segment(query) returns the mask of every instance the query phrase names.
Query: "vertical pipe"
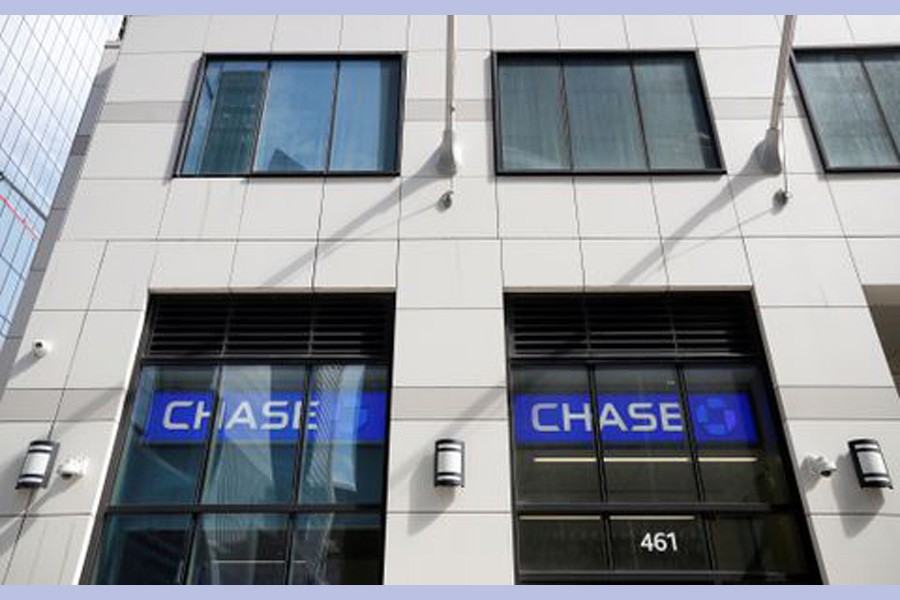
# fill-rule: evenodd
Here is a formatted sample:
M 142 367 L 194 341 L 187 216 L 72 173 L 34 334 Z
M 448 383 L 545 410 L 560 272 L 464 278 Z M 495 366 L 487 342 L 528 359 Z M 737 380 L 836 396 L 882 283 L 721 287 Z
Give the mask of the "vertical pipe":
M 455 15 L 447 15 L 446 65 L 445 92 L 445 127 L 436 167 L 440 173 L 450 176 L 456 175 L 459 162 L 459 152 L 453 127 L 454 97 L 455 51 Z
M 775 174 L 781 173 L 783 169 L 779 148 L 779 126 L 783 112 L 784 97 L 796 23 L 796 15 L 785 15 L 782 32 L 782 38 L 778 61 L 772 107 L 769 126 L 763 141 L 757 148 L 757 157 L 761 167 L 764 171 Z

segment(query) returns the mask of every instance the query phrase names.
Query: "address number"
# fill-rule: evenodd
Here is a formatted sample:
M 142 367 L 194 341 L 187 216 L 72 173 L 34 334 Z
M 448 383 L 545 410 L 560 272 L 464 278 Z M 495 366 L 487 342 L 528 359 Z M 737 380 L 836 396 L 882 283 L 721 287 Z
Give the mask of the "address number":
M 675 532 L 670 531 L 668 532 L 647 532 L 641 540 L 640 547 L 647 552 L 656 552 L 660 553 L 671 552 L 678 552 L 678 547 L 677 538 Z

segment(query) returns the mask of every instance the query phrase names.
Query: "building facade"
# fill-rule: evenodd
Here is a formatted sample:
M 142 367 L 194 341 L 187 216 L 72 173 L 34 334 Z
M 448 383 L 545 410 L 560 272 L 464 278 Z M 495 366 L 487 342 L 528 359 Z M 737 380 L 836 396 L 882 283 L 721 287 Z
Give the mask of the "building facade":
M 900 16 L 799 16 L 780 126 L 783 172 L 768 173 L 756 152 L 769 126 L 784 19 L 780 16 L 457 16 L 411 16 L 150 16 L 130 18 L 124 37 L 103 59 L 111 74 L 93 85 L 101 107 L 68 186 L 59 190 L 59 240 L 34 260 L 35 305 L 3 367 L 9 378 L 0 403 L 0 573 L 3 583 L 548 583 L 707 582 L 898 583 L 893 550 L 900 531 L 900 499 L 885 477 L 900 476 L 900 266 L 900 91 Z M 44 487 L 15 489 L 30 441 L 58 443 Z M 852 453 L 849 442 L 875 439 L 882 455 Z M 437 442 L 464 453 L 459 462 L 436 459 Z M 463 486 L 436 485 L 460 477 Z
M 0 265 L 0 346 L 7 338 L 30 265 L 46 222 L 100 59 L 104 43 L 117 35 L 122 16 L 83 15 L 4 15 L 0 17 L 0 118 L 2 129 L 0 135 L 0 238 L 3 250 Z

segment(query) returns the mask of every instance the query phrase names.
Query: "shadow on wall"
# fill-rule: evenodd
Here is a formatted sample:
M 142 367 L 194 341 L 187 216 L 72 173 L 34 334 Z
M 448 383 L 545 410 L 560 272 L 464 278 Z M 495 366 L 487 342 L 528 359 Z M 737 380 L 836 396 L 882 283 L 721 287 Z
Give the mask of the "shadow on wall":
M 434 433 L 434 438 L 429 445 L 421 449 L 420 454 L 399 465 L 388 465 L 392 480 L 398 485 L 409 486 L 411 504 L 415 507 L 431 505 L 436 509 L 407 515 L 407 534 L 414 535 L 427 528 L 451 506 L 455 498 L 464 496 L 466 488 L 442 488 L 433 486 L 434 464 L 434 441 L 443 438 L 455 438 L 465 441 L 467 429 L 472 421 L 478 420 L 480 415 L 500 397 L 506 397 L 506 385 L 502 382 L 497 382 L 496 387 L 488 388 L 468 410 L 442 429 Z M 472 461 L 467 445 L 466 470 L 469 471 Z
M 675 247 L 701 224 L 712 215 L 735 201 L 738 196 L 755 185 L 775 177 L 760 172 L 755 160 L 751 158 L 740 170 L 733 174 L 727 185 L 721 191 L 689 218 L 676 230 L 665 237 L 663 258 L 654 250 L 641 259 L 615 282 L 615 286 L 626 286 L 639 282 L 643 274 L 649 270 L 658 268 L 660 262 L 665 262 L 665 256 L 672 254 Z M 739 220 L 739 225 L 749 223 L 770 214 L 776 214 L 784 208 L 784 203 L 778 202 L 773 194 L 771 208 L 758 214 L 743 220 Z M 711 236 L 707 239 L 718 239 L 732 232 L 727 231 L 715 236 Z M 701 240 L 698 244 L 706 243 Z

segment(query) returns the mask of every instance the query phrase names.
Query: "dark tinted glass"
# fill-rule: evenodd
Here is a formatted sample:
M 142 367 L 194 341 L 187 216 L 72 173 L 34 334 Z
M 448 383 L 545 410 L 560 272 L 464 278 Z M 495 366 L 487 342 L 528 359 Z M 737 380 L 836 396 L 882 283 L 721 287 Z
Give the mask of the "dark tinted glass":
M 875 52 L 864 56 L 863 61 L 870 78 L 874 92 L 878 100 L 895 145 L 900 141 L 900 52 L 894 51 Z
M 130 418 L 124 452 L 118 472 L 112 499 L 113 504 L 164 504 L 191 503 L 196 499 L 197 482 L 205 451 L 205 443 L 209 435 L 211 416 L 215 408 L 217 380 L 217 369 L 213 367 L 148 366 L 143 368 L 138 384 L 134 406 Z
M 706 500 L 713 502 L 754 502 L 777 503 L 789 501 L 788 486 L 775 428 L 776 422 L 766 407 L 770 404 L 766 389 L 758 370 L 750 368 L 689 368 L 684 371 L 690 417 L 697 450 L 698 465 Z
M 291 572 L 291 584 L 378 584 L 381 578 L 381 539 L 379 516 L 372 514 L 331 514 L 302 515 L 298 518 L 294 536 Z
M 631 67 L 627 58 L 579 58 L 568 59 L 564 64 L 565 87 L 572 141 L 572 156 L 575 169 L 646 169 L 645 151 L 641 133 Z
M 609 522 L 614 566 L 615 570 L 647 570 L 664 571 L 687 570 L 704 570 L 710 568 L 702 522 L 698 517 L 683 515 L 663 516 L 634 516 L 612 515 Z
M 636 59 L 634 67 L 637 89 L 651 169 L 713 169 L 719 167 L 718 157 L 694 59 L 686 57 L 655 57 Z
M 307 420 L 307 439 L 304 445 L 300 501 L 304 503 L 378 503 L 382 499 L 386 425 L 387 369 L 357 365 L 332 365 L 314 367 L 310 392 L 311 399 Z
M 202 502 L 212 504 L 234 503 L 245 504 L 284 503 L 291 501 L 298 441 L 300 437 L 301 414 L 306 373 L 302 367 L 258 366 L 225 366 L 222 373 L 220 409 L 217 414 Z
M 186 515 L 111 515 L 104 523 L 102 553 L 98 561 L 94 583 L 122 585 L 135 584 L 157 584 L 170 585 L 178 583 L 185 563 L 190 517 Z
M 566 515 L 568 516 L 523 516 L 519 518 L 518 535 L 518 562 L 521 572 L 529 574 L 580 571 L 600 571 L 608 568 L 604 522 L 601 516 L 588 515 L 580 516 Z
M 307 61 L 275 62 L 271 65 L 265 111 L 260 130 L 260 137 L 256 157 L 255 170 L 262 172 L 289 172 L 322 171 L 326 168 L 326 157 L 334 97 L 335 78 L 337 67 L 335 61 Z
M 228 515 L 217 514 L 201 516 L 196 534 L 189 578 L 189 583 L 202 584 L 279 585 L 285 583 L 287 542 L 287 520 L 286 516 L 266 515 Z
M 797 72 L 802 85 L 806 102 L 827 162 L 829 167 L 879 167 L 900 165 L 888 128 L 880 112 L 877 100 L 867 79 L 867 74 L 859 57 L 852 53 L 802 53 L 797 55 Z M 879 83 L 886 83 L 883 79 L 875 75 Z M 876 72 L 881 73 L 881 69 L 876 67 Z
M 500 128 L 503 168 L 511 170 L 550 170 L 569 169 L 571 165 L 563 105 L 561 68 L 558 58 L 521 58 L 501 57 L 499 64 L 499 88 Z
M 590 398 L 587 369 L 573 368 L 521 368 L 513 371 L 513 423 L 516 467 L 515 472 L 517 502 L 521 504 L 536 502 L 596 502 L 600 500 L 600 488 L 594 428 L 594 421 Z
M 683 501 L 696 500 L 698 496 L 676 373 L 674 369 L 620 368 L 602 368 L 595 371 L 597 399 L 607 496 L 609 501 Z
M 383 61 L 369 60 L 343 60 L 340 64 L 338 86 L 338 93 L 335 110 L 333 139 L 331 147 L 329 171 L 371 172 L 390 171 L 396 169 L 396 158 L 400 71 L 400 63 L 396 60 Z
M 796 519 L 788 515 L 765 515 L 750 517 L 719 517 L 713 520 L 711 524 L 717 563 L 722 570 L 739 572 L 751 580 L 753 575 L 765 574 L 778 574 L 795 575 L 809 572 L 809 567 L 803 548 L 804 542 Z

